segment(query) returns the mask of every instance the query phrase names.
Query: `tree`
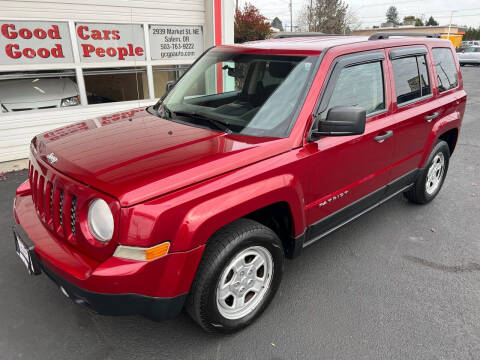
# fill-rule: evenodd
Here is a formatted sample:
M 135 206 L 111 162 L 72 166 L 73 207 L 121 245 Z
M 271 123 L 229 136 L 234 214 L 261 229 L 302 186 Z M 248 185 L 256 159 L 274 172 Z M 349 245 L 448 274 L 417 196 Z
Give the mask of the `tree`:
M 425 24 L 427 26 L 437 26 L 439 25 L 437 21 L 432 17 L 434 16 L 430 16 L 430 18 L 428 20 Z
M 284 31 L 283 25 L 281 20 L 277 17 L 275 17 L 272 21 L 271 26 L 280 30 L 280 31 Z
M 350 13 L 348 7 L 343 0 L 312 0 L 309 5 L 305 7 L 299 17 L 298 22 L 300 26 L 305 24 L 309 31 L 326 33 L 331 34 L 342 34 L 350 32 L 350 25 L 357 21 L 357 20 L 353 13 Z
M 284 29 L 282 21 L 277 17 L 276 17 L 272 20 L 271 25 L 271 26 L 280 30 L 280 31 L 284 31 Z
M 463 40 L 467 41 L 468 40 L 480 40 L 480 26 L 478 29 L 472 28 L 474 27 L 469 27 L 466 31 L 465 36 L 464 34 Z
M 398 16 L 398 12 L 396 7 L 394 6 L 390 6 L 387 11 L 386 14 L 387 23 L 388 22 L 390 22 L 394 24 L 395 25 L 399 25 L 400 23 Z
M 414 25 L 417 26 L 422 26 L 424 25 L 422 19 L 418 18 L 417 18 L 414 16 L 411 15 L 409 16 L 404 17 L 403 22 L 404 25 L 406 25 L 411 22 L 414 22 Z
M 241 43 L 249 41 L 262 40 L 268 38 L 273 34 L 270 28 L 270 24 L 265 16 L 263 16 L 255 6 L 247 2 L 242 10 L 237 10 L 235 14 L 234 33 L 234 39 L 235 43 Z

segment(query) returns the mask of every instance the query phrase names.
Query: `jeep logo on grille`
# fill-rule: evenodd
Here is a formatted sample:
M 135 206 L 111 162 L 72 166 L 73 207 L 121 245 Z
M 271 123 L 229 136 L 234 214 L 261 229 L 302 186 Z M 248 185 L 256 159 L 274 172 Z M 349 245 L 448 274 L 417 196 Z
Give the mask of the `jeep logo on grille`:
M 58 161 L 58 159 L 54 154 L 53 152 L 49 154 L 46 156 L 47 160 L 51 163 L 49 164 L 53 164 Z

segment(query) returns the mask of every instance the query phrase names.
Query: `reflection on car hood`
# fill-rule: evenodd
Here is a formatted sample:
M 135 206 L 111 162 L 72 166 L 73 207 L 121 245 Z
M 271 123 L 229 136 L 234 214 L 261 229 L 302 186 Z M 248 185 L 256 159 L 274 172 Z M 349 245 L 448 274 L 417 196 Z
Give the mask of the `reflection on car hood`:
M 62 173 L 116 197 L 124 207 L 182 188 L 270 157 L 290 149 L 289 139 L 262 138 L 234 135 L 185 125 L 159 118 L 150 114 L 144 109 L 138 109 L 81 122 L 38 135 L 32 142 L 40 159 L 49 164 L 47 155 L 54 153 L 49 158 L 57 159 L 51 165 Z
M 35 78 L 33 79 L 24 79 L 6 80 L 0 81 L 0 103 L 7 104 L 34 103 L 45 101 L 57 100 L 78 95 L 78 90 L 76 85 L 70 78 Z

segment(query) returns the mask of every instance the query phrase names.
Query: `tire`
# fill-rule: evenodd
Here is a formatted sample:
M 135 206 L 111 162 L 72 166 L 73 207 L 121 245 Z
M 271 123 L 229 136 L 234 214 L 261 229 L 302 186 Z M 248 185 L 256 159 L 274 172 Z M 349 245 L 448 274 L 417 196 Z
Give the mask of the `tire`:
M 449 145 L 443 140 L 439 140 L 434 147 L 428 159 L 426 166 L 422 169 L 421 169 L 413 186 L 403 194 L 411 202 L 419 204 L 426 204 L 435 198 L 443 185 L 448 170 L 450 155 Z
M 284 253 L 282 243 L 276 234 L 269 228 L 255 221 L 241 218 L 217 231 L 208 241 L 185 305 L 187 312 L 206 332 L 232 333 L 249 325 L 264 311 L 273 298 L 280 284 L 284 267 Z M 233 304 L 241 304 L 242 295 L 245 302 L 243 312 L 241 305 L 236 311 Z M 251 266 L 264 260 L 264 264 L 252 269 Z M 234 262 L 237 266 L 235 271 L 232 267 Z M 220 288 L 221 283 L 224 289 L 222 294 Z M 262 281 L 256 280 L 264 277 Z

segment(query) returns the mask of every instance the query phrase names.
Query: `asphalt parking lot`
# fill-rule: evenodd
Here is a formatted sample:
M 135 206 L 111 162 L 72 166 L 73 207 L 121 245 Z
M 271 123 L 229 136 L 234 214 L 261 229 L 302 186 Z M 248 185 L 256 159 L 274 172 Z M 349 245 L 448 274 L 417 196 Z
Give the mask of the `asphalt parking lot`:
M 451 162 L 448 176 L 440 195 L 427 206 L 414 206 L 398 196 L 312 246 L 298 259 L 287 262 L 283 283 L 273 303 L 255 324 L 241 332 L 230 336 L 207 335 L 184 313 L 173 320 L 157 323 L 141 317 L 106 317 L 95 314 L 70 302 L 46 276 L 31 277 L 15 254 L 10 226 L 13 222 L 12 203 L 15 189 L 27 176 L 25 171 L 7 174 L 0 182 L 0 359 L 291 359 L 480 359 L 480 67 L 462 67 L 466 91 L 469 97 L 461 135 Z

